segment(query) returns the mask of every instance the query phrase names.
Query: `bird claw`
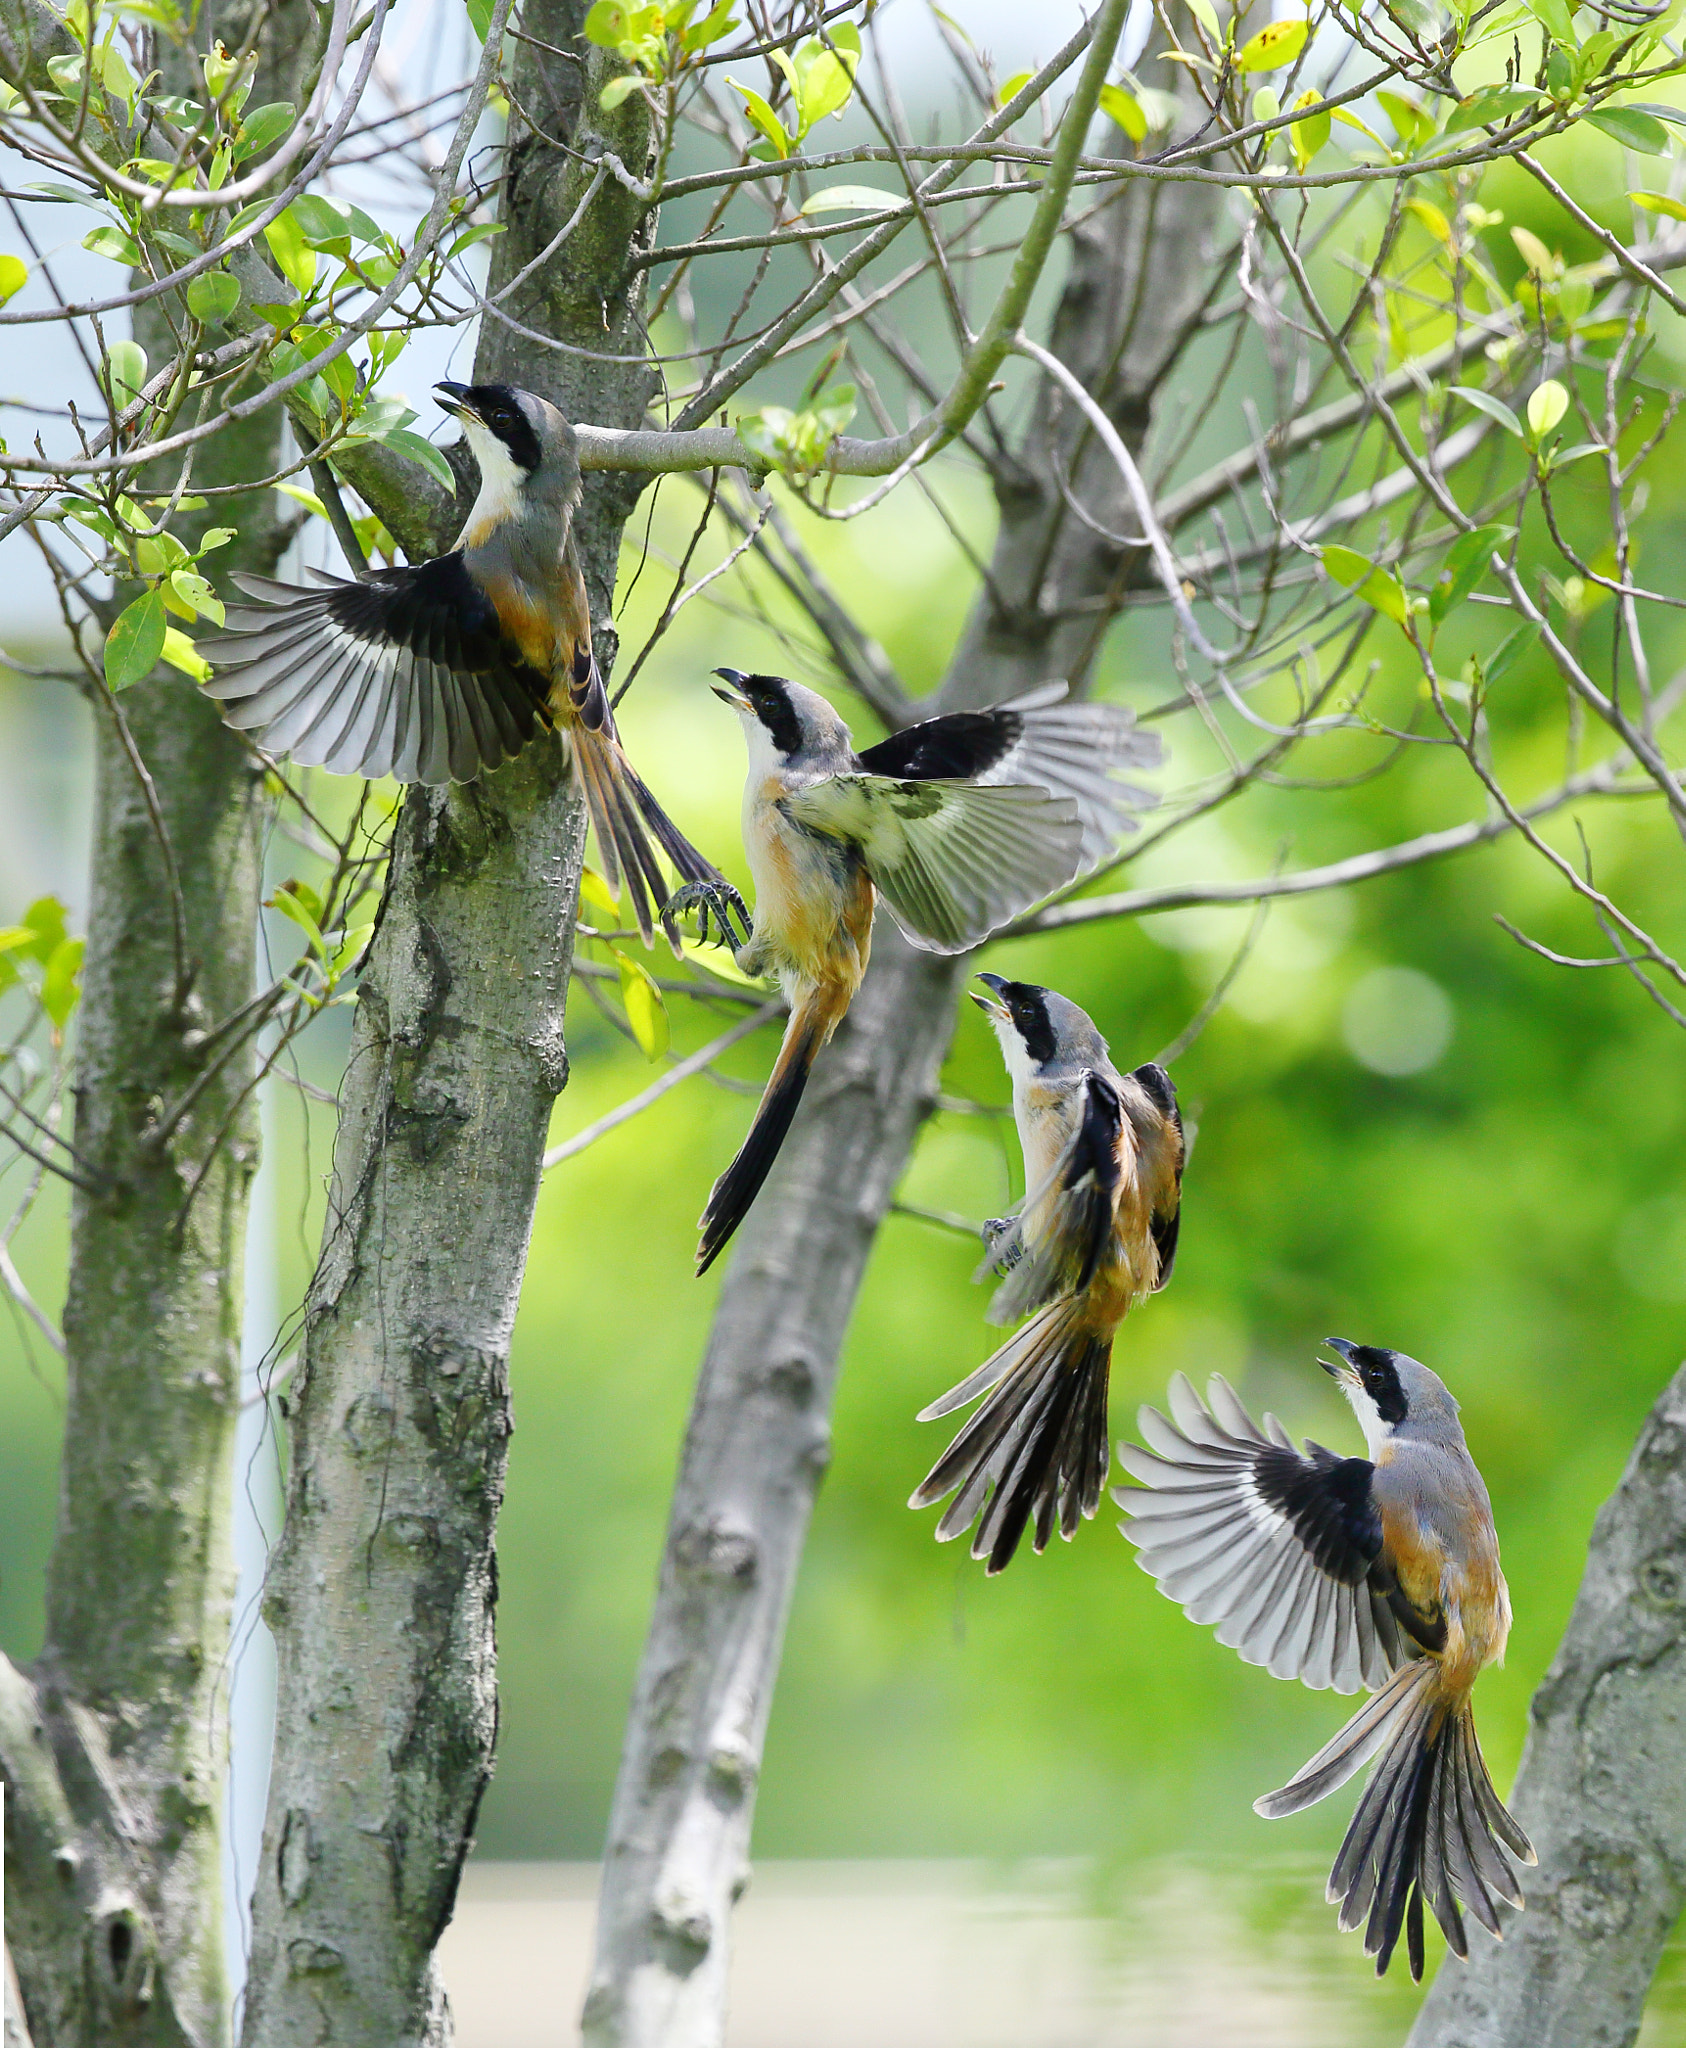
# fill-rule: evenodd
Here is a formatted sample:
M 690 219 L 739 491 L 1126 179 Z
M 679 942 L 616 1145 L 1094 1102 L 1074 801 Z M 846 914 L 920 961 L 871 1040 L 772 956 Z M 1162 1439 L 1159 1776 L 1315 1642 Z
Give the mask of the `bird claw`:
M 980 1229 L 989 1264 L 997 1273 L 1004 1274 L 1011 1271 L 1024 1257 L 1023 1239 L 1015 1234 L 1018 1217 L 1007 1216 L 984 1220 Z
M 694 881 L 679 889 L 662 908 L 663 924 L 668 924 L 685 911 L 695 909 L 697 916 L 698 943 L 711 944 L 711 919 L 713 928 L 712 942 L 736 951 L 740 944 L 748 944 L 751 928 L 751 916 L 743 897 L 730 883 L 722 880 Z M 732 918 L 734 911 L 742 928 L 741 942 L 733 929 Z

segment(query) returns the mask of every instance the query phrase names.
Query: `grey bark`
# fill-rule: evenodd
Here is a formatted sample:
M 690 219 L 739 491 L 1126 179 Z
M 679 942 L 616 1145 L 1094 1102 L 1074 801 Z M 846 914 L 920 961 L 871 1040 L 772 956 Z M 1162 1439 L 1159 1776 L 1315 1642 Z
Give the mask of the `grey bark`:
M 1524 1875 L 1525 1911 L 1507 1915 L 1503 1945 L 1474 1934 L 1468 1963 L 1447 1957 L 1410 2036 L 1410 2048 L 1624 2048 L 1636 2039 L 1656 1967 L 1686 1901 L 1686 1515 L 1686 1370 L 1682 1366 L 1651 1411 L 1619 1485 L 1594 1522 L 1586 1571 L 1558 1654 L 1532 1701 L 1530 1730 L 1511 1806 L 1536 1845 L 1540 1866 Z
M 93 1186 L 75 1193 L 65 1333 L 68 1388 L 58 1522 L 48 1572 L 45 1650 L 30 1672 L 0 1671 L 0 1770 L 7 1784 L 8 1930 L 28 2025 L 39 2048 L 78 2043 L 216 2044 L 230 2033 L 222 1938 L 222 1798 L 228 1746 L 221 1697 L 233 1594 L 231 1535 L 244 1233 L 257 1130 L 245 1104 L 255 1068 L 250 1044 L 225 1061 L 175 1130 L 164 1114 L 225 1050 L 215 1033 L 251 996 L 260 883 L 261 782 L 246 751 L 187 679 L 165 668 L 114 703 L 94 686 L 95 796 L 89 933 L 78 1028 L 74 1140 Z M 237 524 L 239 540 L 210 559 L 210 571 L 272 570 L 282 544 L 272 492 L 181 515 L 173 529 L 191 542 L 207 524 Z M 306 0 L 286 0 L 267 14 L 260 46 L 259 97 L 296 98 L 316 25 Z M 195 482 L 227 485 L 274 469 L 283 425 L 277 407 L 224 434 L 200 453 Z M 156 362 L 175 347 L 159 304 L 138 310 L 134 332 Z M 172 90 L 193 89 L 195 53 L 161 46 L 156 58 Z M 118 723 L 123 718 L 155 794 L 161 829 Z M 201 39 L 244 32 L 226 16 L 200 24 Z
M 506 1362 L 551 1106 L 568 1072 L 562 1032 L 585 818 L 561 745 L 550 743 L 467 789 L 410 791 L 393 846 L 388 890 L 357 1006 L 322 1254 L 310 1294 L 296 1402 L 285 1530 L 272 1567 L 265 1611 L 278 1648 L 278 1731 L 258 1884 L 244 2038 L 250 2048 L 447 2042 L 451 2025 L 432 1950 L 449 1916 L 494 1752 L 495 1526 L 512 1423 Z M 571 415 L 635 426 L 649 401 L 638 278 L 626 263 L 644 217 L 619 187 L 607 183 L 574 237 L 507 302 L 523 325 L 620 361 L 547 353 L 490 322 L 482 333 L 476 373 L 540 390 Z M 532 259 L 576 209 L 591 173 L 578 160 L 593 144 L 596 77 L 523 42 L 514 98 L 543 124 L 511 148 L 492 288 Z M 609 612 L 621 528 L 637 486 L 593 479 L 578 524 L 601 659 L 613 654 Z M 524 17 L 535 43 L 578 48 L 579 0 L 547 0 Z M 636 97 L 605 124 L 607 146 L 637 164 L 647 149 L 646 115 Z M 359 475 L 359 486 L 385 514 L 379 477 Z
M 756 1783 L 791 1594 L 818 1484 L 827 1461 L 839 1349 L 875 1234 L 935 1090 L 967 964 L 916 953 L 881 919 L 867 981 L 837 1038 L 822 1059 L 773 1179 L 745 1224 L 720 1300 L 693 1402 L 610 1824 L 585 2037 L 591 2048 L 714 2048 L 723 2039 L 730 1907 L 746 1882 Z M 1133 561 L 1068 513 L 1057 478 L 1068 464 L 1074 492 L 1102 528 L 1133 531 L 1119 477 L 1071 407 L 1044 382 L 1019 454 L 996 475 L 1000 523 L 990 574 L 932 709 L 995 704 L 1053 675 L 1086 676 L 1103 629 L 1090 605 L 1118 604 Z M 1155 395 L 1182 351 L 1208 278 L 1199 259 L 1215 215 L 1205 187 L 1133 183 L 1077 230 L 1050 344 L 1098 397 L 1131 445 L 1141 446 Z

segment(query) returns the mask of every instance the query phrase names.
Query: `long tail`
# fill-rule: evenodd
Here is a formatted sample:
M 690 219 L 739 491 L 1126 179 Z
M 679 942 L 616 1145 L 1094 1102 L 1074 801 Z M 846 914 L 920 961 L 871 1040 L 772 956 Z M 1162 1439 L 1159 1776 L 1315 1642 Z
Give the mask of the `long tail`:
M 1496 1794 L 1480 1750 L 1468 1696 L 1448 1694 L 1438 1661 L 1426 1658 L 1405 1665 L 1287 1785 L 1255 1802 L 1259 1814 L 1273 1819 L 1306 1808 L 1346 1782 L 1370 1758 L 1380 1753 L 1331 1871 L 1327 1897 L 1340 1906 L 1339 1926 L 1349 1932 L 1367 1920 L 1364 1948 L 1385 1974 L 1403 1926 L 1412 1978 L 1420 1982 L 1424 1965 L 1424 1900 L 1432 1910 L 1454 1954 L 1466 1957 L 1467 1942 L 1459 1900 L 1495 1938 L 1503 1938 L 1496 1900 L 1521 1909 L 1524 1900 L 1511 1859 L 1533 1865 L 1533 1847 Z
M 650 833 L 665 851 L 683 882 L 703 882 L 726 889 L 724 878 L 677 829 L 627 759 L 612 726 L 598 730 L 580 722 L 573 727 L 575 757 L 608 883 L 615 888 L 624 880 L 638 930 L 646 945 L 653 943 L 654 923 L 651 898 L 658 908 L 668 900 L 669 893 Z M 682 952 L 677 920 L 662 914 L 663 928 L 676 957 Z
M 696 1270 L 699 1276 L 709 1268 L 739 1226 L 763 1185 L 786 1136 L 805 1088 L 811 1067 L 843 1012 L 821 998 L 800 1002 L 792 1012 L 780 1050 L 749 1131 L 737 1155 L 715 1183 L 701 1221 Z
M 910 1499 L 910 1506 L 923 1509 L 959 1488 L 936 1529 L 938 1541 L 953 1540 L 982 1516 L 970 1550 L 992 1576 L 1007 1567 L 1034 1513 L 1033 1548 L 1039 1555 L 1046 1547 L 1056 1523 L 1067 1540 L 1099 1506 L 1108 1470 L 1107 1398 L 1112 1336 L 1094 1331 L 1081 1298 L 1065 1298 L 1041 1310 L 969 1377 L 922 1411 L 919 1420 L 939 1418 L 993 1388 Z

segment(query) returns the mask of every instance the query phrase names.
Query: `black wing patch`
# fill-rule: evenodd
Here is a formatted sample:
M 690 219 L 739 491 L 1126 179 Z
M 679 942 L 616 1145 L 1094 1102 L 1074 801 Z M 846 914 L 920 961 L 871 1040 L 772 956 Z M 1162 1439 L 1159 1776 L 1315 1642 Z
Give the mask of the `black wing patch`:
M 1261 1497 L 1285 1516 L 1317 1568 L 1336 1582 L 1354 1587 L 1367 1579 L 1382 1547 L 1382 1526 L 1372 1495 L 1373 1463 L 1363 1458 L 1345 1458 L 1308 1440 L 1306 1457 L 1272 1444 L 1254 1454 L 1254 1481 Z
M 257 576 L 235 576 L 240 589 L 257 602 L 229 607 L 227 631 L 199 644 L 218 672 L 206 686 L 232 726 L 252 733 L 269 751 L 343 772 L 429 783 L 465 780 L 508 759 L 550 724 L 548 680 L 526 664 L 502 632 L 492 601 L 469 574 L 459 550 L 423 564 L 380 570 L 361 582 L 321 576 L 322 589 L 308 590 Z
M 947 714 L 906 727 L 857 756 L 866 771 L 898 780 L 972 780 L 981 777 L 1004 758 L 1021 737 L 1025 725 L 1022 714 L 1008 706 L 989 710 Z
M 1180 1204 L 1184 1143 L 1183 1126 L 1174 1084 L 1165 1068 L 1151 1061 L 1132 1069 L 1132 1076 L 1175 1133 L 1178 1157 L 1170 1200 L 1155 1207 L 1148 1221 L 1159 1264 L 1156 1291 L 1167 1284 L 1173 1273 L 1180 1232 Z
M 1081 1264 L 1073 1292 L 1080 1292 L 1090 1284 L 1113 1234 L 1115 1198 L 1121 1177 L 1119 1152 L 1124 1110 L 1117 1091 L 1106 1077 L 1091 1070 L 1086 1076 L 1083 1116 L 1061 1179 L 1073 1195 L 1072 1216 L 1077 1242 L 1081 1249 Z

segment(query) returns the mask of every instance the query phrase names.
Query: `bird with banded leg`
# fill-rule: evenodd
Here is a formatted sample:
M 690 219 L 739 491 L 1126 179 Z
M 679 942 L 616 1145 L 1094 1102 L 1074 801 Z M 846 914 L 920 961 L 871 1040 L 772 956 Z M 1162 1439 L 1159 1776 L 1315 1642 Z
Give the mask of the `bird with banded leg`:
M 939 954 L 964 952 L 1108 855 L 1150 793 L 1118 779 L 1121 772 L 1158 763 L 1159 741 L 1141 734 L 1124 706 L 1066 702 L 1066 685 L 1053 684 L 993 710 L 946 715 L 914 725 L 857 754 L 847 725 L 822 696 L 783 678 L 720 668 L 717 695 L 740 713 L 749 749 L 742 829 L 756 896 L 750 936 L 735 956 L 743 972 L 777 978 L 791 1009 L 784 1040 L 744 1145 L 713 1188 L 700 1228 L 699 1274 L 717 1258 L 755 1199 L 789 1129 L 814 1061 L 847 1012 L 868 965 L 875 908 L 881 898 L 910 944 Z M 682 889 L 670 908 L 683 907 L 693 893 Z
M 988 1313 L 996 1325 L 1031 1318 L 979 1368 L 922 1411 L 919 1420 L 937 1419 L 987 1395 L 909 1500 L 916 1510 L 955 1494 L 936 1528 L 938 1541 L 951 1540 L 978 1524 L 971 1548 L 993 1576 L 1009 1564 L 1028 1524 L 1039 1554 L 1057 1526 L 1067 1540 L 1099 1507 L 1109 1467 L 1108 1386 L 1114 1333 L 1137 1300 L 1162 1288 L 1171 1276 L 1177 1250 L 1185 1144 L 1174 1086 L 1163 1067 L 1149 1062 L 1126 1074 L 1114 1068 L 1105 1041 L 1083 1009 L 1052 990 L 987 973 L 978 976 L 991 994 L 974 997 L 996 1032 L 1013 1085 L 1013 1108 L 1024 1157 L 1026 1194 L 1015 1215 L 984 1226 L 989 1254 L 978 1273 L 1004 1275 Z
M 1286 1785 L 1254 1802 L 1262 1817 L 1278 1818 L 1317 1803 L 1377 1759 L 1332 1868 L 1327 1891 L 1344 1932 L 1365 1925 L 1365 1949 L 1385 1973 L 1403 1930 L 1412 1979 L 1423 1976 L 1425 1902 L 1457 1957 L 1468 1955 L 1464 1909 L 1495 1937 L 1503 1935 L 1499 1905 L 1523 1906 L 1515 1865 L 1535 1862 L 1533 1848 L 1494 1790 L 1475 1731 L 1470 1695 L 1479 1672 L 1502 1658 L 1512 1617 L 1487 1490 L 1465 1444 L 1456 1401 L 1433 1370 L 1399 1352 L 1330 1338 L 1341 1364 L 1324 1362 L 1357 1415 L 1369 1457 L 1345 1457 L 1309 1439 L 1301 1452 L 1271 1414 L 1260 1429 L 1227 1382 L 1214 1375 L 1206 1403 L 1181 1374 L 1170 1385 L 1171 1420 L 1147 1406 L 1139 1414 L 1144 1447 L 1122 1443 L 1119 1460 L 1136 1485 L 1114 1489 L 1140 1564 L 1195 1622 L 1216 1625 L 1217 1639 L 1278 1676 L 1349 1694 L 1362 1686 L 1374 1695 Z
M 454 550 L 423 563 L 371 571 L 358 581 L 316 572 L 322 587 L 314 590 L 246 574 L 233 578 L 252 603 L 228 607 L 226 631 L 199 644 L 216 671 L 205 687 L 227 722 L 272 754 L 337 772 L 432 785 L 468 781 L 507 762 L 541 734 L 558 729 L 567 737 L 610 887 L 624 881 L 639 933 L 650 944 L 657 910 L 668 896 L 657 845 L 699 906 L 703 937 L 711 915 L 729 939 L 731 910 L 748 922 L 741 898 L 670 820 L 625 756 L 593 649 L 590 613 L 574 529 L 583 485 L 573 427 L 547 399 L 503 385 L 446 382 L 434 387 L 439 404 L 459 420 L 480 472 L 479 490 Z M 678 923 L 663 915 L 669 942 L 679 951 Z

